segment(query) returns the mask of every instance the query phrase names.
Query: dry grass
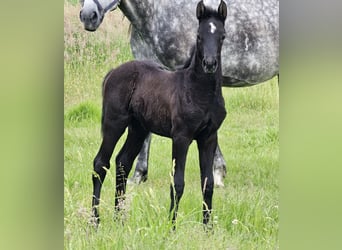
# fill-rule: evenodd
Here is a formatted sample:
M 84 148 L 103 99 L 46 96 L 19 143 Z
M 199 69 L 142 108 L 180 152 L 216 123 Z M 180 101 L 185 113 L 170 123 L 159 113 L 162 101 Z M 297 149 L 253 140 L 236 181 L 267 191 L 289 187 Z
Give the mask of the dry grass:
M 78 5 L 75 6 L 67 2 L 64 5 L 64 41 L 65 47 L 71 47 L 77 44 L 77 39 L 75 39 L 75 35 L 83 37 L 85 42 L 90 39 L 105 43 L 108 46 L 114 39 L 118 37 L 126 39 L 129 43 L 129 35 L 128 31 L 129 27 L 129 21 L 124 16 L 120 10 L 118 9 L 112 12 L 107 13 L 102 23 L 96 32 L 91 32 L 85 31 L 82 24 L 79 19 L 80 6 Z
M 103 76 L 112 68 L 126 61 L 132 59 L 129 43 L 129 22 L 119 10 L 114 11 L 107 14 L 98 30 L 94 32 L 85 31 L 82 24 L 79 19 L 80 5 L 75 6 L 66 2 L 64 5 L 64 74 L 65 80 L 64 89 L 65 93 L 64 98 L 64 104 L 66 109 L 74 105 L 87 101 L 92 101 L 98 104 L 101 97 L 100 88 Z

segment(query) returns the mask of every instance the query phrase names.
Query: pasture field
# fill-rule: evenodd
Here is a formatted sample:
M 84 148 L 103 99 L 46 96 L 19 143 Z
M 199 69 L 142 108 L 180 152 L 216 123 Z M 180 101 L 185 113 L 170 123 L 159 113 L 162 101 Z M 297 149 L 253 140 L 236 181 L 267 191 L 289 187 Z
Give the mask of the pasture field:
M 150 165 L 148 181 L 139 185 L 130 184 L 127 189 L 127 206 L 121 223 L 113 219 L 115 176 L 114 157 L 122 145 L 125 135 L 119 142 L 114 151 L 109 172 L 103 185 L 100 208 L 101 224 L 96 232 L 88 222 L 90 217 L 92 190 L 92 162 L 101 141 L 100 124 L 102 79 L 111 68 L 132 59 L 129 45 L 128 22 L 118 10 L 107 14 L 99 30 L 94 33 L 84 31 L 79 20 L 79 6 L 65 0 L 64 5 L 64 153 L 64 249 L 71 249 L 278 249 L 279 212 L 279 100 L 277 79 L 248 88 L 223 88 L 223 94 L 226 102 L 227 116 L 219 131 L 219 142 L 227 164 L 227 175 L 224 181 L 226 187 L 214 189 L 212 217 L 214 226 L 211 232 L 204 232 L 202 224 L 202 201 L 197 147 L 195 142 L 191 145 L 187 159 L 185 178 L 185 190 L 180 204 L 176 232 L 172 231 L 168 220 L 170 172 L 172 165 L 170 139 L 153 135 L 150 153 Z

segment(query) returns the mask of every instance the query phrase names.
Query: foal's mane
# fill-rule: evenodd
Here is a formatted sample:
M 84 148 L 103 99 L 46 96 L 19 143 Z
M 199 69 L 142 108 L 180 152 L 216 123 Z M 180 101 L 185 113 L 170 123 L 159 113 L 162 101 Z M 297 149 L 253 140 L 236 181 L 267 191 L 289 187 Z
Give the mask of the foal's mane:
M 189 67 L 191 63 L 193 57 L 195 53 L 196 47 L 196 45 L 193 45 L 190 51 L 190 55 L 186 60 L 183 66 L 180 66 L 176 69 L 185 69 Z

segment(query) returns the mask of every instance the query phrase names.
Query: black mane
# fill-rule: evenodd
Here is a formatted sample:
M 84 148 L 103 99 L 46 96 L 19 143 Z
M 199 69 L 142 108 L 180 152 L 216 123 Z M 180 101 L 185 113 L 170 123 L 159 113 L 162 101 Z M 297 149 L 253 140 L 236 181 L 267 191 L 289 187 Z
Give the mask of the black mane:
M 183 65 L 178 66 L 177 65 L 176 70 L 181 69 L 185 69 L 189 67 L 191 63 L 193 57 L 195 53 L 196 47 L 196 45 L 193 45 L 190 51 L 190 55 L 186 60 Z

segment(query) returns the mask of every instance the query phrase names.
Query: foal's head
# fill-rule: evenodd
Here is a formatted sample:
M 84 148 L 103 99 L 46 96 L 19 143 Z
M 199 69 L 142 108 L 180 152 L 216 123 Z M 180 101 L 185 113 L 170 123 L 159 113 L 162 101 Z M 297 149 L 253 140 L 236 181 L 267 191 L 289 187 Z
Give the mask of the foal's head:
M 225 37 L 225 31 L 224 24 L 227 14 L 227 7 L 224 1 L 221 1 L 217 10 L 204 6 L 203 0 L 202 0 L 197 4 L 196 14 L 199 21 L 199 26 L 197 36 L 197 40 L 196 44 L 199 57 L 201 61 L 203 70 L 206 73 L 215 73 L 218 67 L 223 41 Z

